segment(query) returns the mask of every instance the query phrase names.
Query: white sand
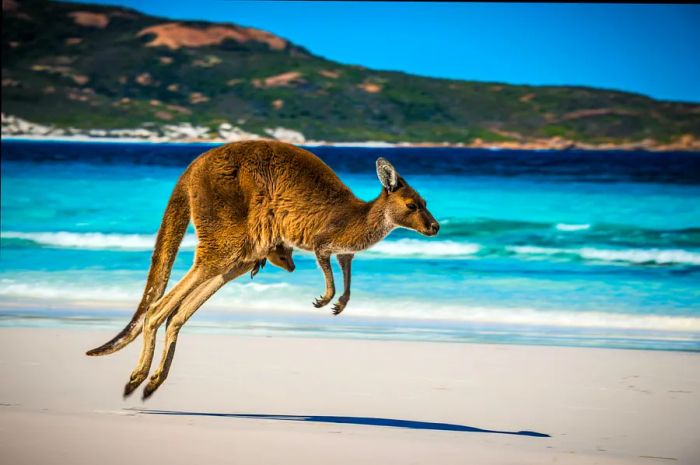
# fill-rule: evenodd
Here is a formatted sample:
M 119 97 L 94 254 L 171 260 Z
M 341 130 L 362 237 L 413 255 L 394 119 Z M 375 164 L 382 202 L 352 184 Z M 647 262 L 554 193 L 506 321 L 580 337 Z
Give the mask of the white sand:
M 138 464 L 142 463 L 195 464 L 502 464 L 700 464 L 700 354 L 690 353 L 413 342 L 244 337 L 182 333 L 170 378 L 147 403 L 140 402 L 141 389 L 126 401 L 120 394 L 138 355 L 140 340 L 115 355 L 94 358 L 84 357 L 84 351 L 105 342 L 112 334 L 101 330 L 0 329 L 0 464 Z M 503 434 L 226 417 L 148 415 L 131 409 L 143 409 L 195 412 L 370 417 L 458 424 L 487 430 L 534 431 L 552 435 L 548 438 Z

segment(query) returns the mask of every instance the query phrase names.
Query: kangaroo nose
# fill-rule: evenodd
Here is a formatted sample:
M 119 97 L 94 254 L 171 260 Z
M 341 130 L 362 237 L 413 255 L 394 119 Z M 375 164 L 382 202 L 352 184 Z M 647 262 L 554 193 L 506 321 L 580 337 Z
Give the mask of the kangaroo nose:
M 432 223 L 431 223 L 430 227 L 431 231 L 433 234 L 437 234 L 440 228 L 439 224 L 436 222 Z

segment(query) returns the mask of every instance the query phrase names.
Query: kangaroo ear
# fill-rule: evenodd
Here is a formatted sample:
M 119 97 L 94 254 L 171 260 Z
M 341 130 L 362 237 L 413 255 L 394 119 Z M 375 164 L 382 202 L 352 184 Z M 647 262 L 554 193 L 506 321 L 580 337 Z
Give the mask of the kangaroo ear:
M 399 176 L 396 170 L 393 165 L 384 158 L 380 157 L 376 162 L 377 175 L 381 183 L 389 192 L 393 192 L 399 185 Z

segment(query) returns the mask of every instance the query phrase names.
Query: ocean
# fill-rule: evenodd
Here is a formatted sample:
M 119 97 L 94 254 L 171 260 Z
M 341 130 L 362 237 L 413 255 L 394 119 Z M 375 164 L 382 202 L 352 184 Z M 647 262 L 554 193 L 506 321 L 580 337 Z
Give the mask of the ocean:
M 184 331 L 273 336 L 277 335 L 552 345 L 700 351 L 700 153 L 500 151 L 448 148 L 307 147 L 327 162 L 360 199 L 371 200 L 381 191 L 374 169 L 375 158 L 385 156 L 423 197 L 442 227 L 438 236 L 430 239 L 402 229 L 354 259 L 352 299 L 342 316 L 331 316 L 330 307 L 315 309 L 311 302 L 324 291 L 324 279 L 311 254 L 295 250 L 296 269 L 292 274 L 268 265 L 252 280 L 246 275 L 228 284 L 197 312 Z M 214 145 L 13 141 L 3 140 L 0 263 L 0 326 L 62 326 L 119 330 L 128 320 L 141 297 L 155 237 L 172 187 L 188 162 Z M 190 228 L 177 259 L 170 284 L 176 282 L 191 265 L 196 238 Z M 341 273 L 334 262 L 337 283 Z

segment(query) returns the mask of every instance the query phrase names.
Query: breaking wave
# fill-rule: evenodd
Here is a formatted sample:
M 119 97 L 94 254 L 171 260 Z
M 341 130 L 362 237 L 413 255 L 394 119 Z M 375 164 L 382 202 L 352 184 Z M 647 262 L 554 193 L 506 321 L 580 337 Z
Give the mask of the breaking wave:
M 32 242 L 37 245 L 45 247 L 68 248 L 99 250 L 152 250 L 155 243 L 156 235 L 138 234 L 128 234 L 89 232 L 82 233 L 70 232 L 26 232 L 4 231 L 0 234 L 3 239 L 18 239 Z M 181 247 L 188 249 L 193 249 L 197 242 L 195 235 L 186 235 Z
M 700 266 L 700 252 L 682 249 L 648 248 L 563 247 L 550 247 L 538 245 L 489 245 L 451 240 L 390 239 L 378 243 L 362 255 L 366 257 L 444 259 L 481 258 L 510 256 L 528 259 L 536 258 L 545 259 L 549 257 L 563 260 L 641 265 L 685 265 Z M 141 234 L 112 234 L 92 232 L 81 233 L 73 232 L 24 232 L 6 231 L 1 233 L 2 241 L 18 241 L 27 243 L 32 246 L 75 249 L 98 250 L 151 251 L 155 243 L 155 235 Z M 181 248 L 187 250 L 193 250 L 198 240 L 193 234 L 187 234 L 184 239 Z M 588 225 L 565 225 L 569 227 L 581 228 Z
M 587 230 L 591 228 L 591 224 L 572 224 L 562 223 L 558 223 L 554 226 L 557 230 L 570 232 L 575 231 Z
M 529 256 L 545 256 L 572 257 L 590 261 L 607 262 L 622 262 L 634 264 L 645 264 L 668 265 L 673 264 L 700 265 L 700 253 L 677 249 L 603 249 L 587 247 L 575 249 L 532 246 L 509 246 L 505 249 L 518 255 Z
M 152 250 L 156 239 L 156 235 L 138 234 L 125 234 L 88 232 L 84 233 L 68 232 L 23 232 L 8 231 L 0 233 L 3 239 L 17 239 L 31 242 L 41 247 L 69 248 L 95 250 L 115 250 L 148 251 Z M 462 243 L 454 241 L 424 241 L 412 239 L 400 239 L 400 240 L 380 242 L 367 252 L 372 255 L 381 255 L 395 257 L 460 257 L 476 254 L 480 249 L 480 245 Z M 195 235 L 187 234 L 184 239 L 181 248 L 192 249 L 196 246 L 197 240 Z
M 140 298 L 144 282 L 123 282 L 111 285 L 103 283 L 79 282 L 33 282 L 27 283 L 4 279 L 0 283 L 0 297 L 19 299 L 40 300 L 50 300 L 54 302 L 82 302 L 97 303 L 102 302 L 110 306 L 135 305 Z M 261 295 L 266 296 L 271 292 L 284 294 L 285 290 L 291 286 L 287 283 L 232 282 L 226 286 L 223 296 L 232 296 L 242 300 L 238 303 L 244 303 L 252 297 L 259 299 Z
M 427 241 L 412 239 L 401 239 L 399 240 L 389 240 L 380 242 L 366 252 L 371 255 L 380 255 L 394 257 L 415 257 L 438 258 L 458 258 L 470 256 L 476 254 L 481 250 L 481 246 L 477 244 L 456 242 L 457 241 Z

